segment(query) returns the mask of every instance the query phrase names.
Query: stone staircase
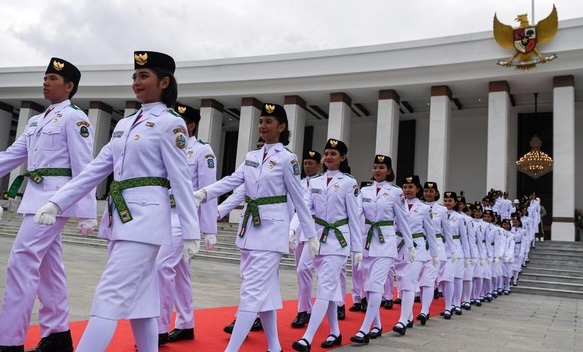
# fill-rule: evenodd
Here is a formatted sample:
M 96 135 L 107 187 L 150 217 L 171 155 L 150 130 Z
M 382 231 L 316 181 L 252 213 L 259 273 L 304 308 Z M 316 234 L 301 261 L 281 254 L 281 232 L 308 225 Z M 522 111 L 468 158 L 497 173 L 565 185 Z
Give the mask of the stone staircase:
M 239 251 L 235 244 L 235 238 L 237 230 L 237 224 L 225 222 L 218 222 L 217 245 L 213 251 L 207 252 L 203 250 L 199 251 L 198 257 L 216 261 L 233 262 L 239 263 L 240 259 Z M 62 242 L 72 244 L 100 247 L 107 251 L 107 241 L 93 236 L 86 237 L 78 234 L 76 229 L 77 223 L 77 219 L 71 219 L 65 227 L 62 234 Z M 13 212 L 5 211 L 2 220 L 0 220 L 0 236 L 14 237 L 18 232 L 22 217 L 18 214 Z M 285 269 L 291 269 L 295 270 L 295 264 L 294 255 L 283 255 L 280 268 Z M 352 268 L 348 264 L 348 271 Z
M 529 263 L 519 277 L 518 286 L 512 288 L 513 292 L 573 298 L 583 299 L 583 242 L 544 241 L 536 243 L 536 248 L 532 250 L 529 255 Z

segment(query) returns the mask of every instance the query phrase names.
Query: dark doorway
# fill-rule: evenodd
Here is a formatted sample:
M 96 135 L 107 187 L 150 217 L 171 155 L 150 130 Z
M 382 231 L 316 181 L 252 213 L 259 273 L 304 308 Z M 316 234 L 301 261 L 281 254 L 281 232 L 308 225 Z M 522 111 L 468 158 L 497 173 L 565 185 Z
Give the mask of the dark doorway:
M 399 178 L 394 181 L 399 185 L 406 175 L 414 175 L 415 153 L 416 120 L 407 120 L 405 121 L 400 121 L 399 124 L 398 150 L 396 170 L 397 177 Z M 396 168 L 394 164 L 392 168 Z
M 517 153 L 516 160 L 531 150 L 530 143 L 531 139 L 536 135 L 542 140 L 541 150 L 553 158 L 553 114 L 549 112 L 544 113 L 538 113 L 518 114 L 518 120 Z M 541 219 L 544 226 L 545 240 L 551 240 L 550 226 L 552 221 L 552 186 L 553 174 L 550 172 L 536 179 L 533 178 L 521 172 L 517 172 L 517 198 L 536 192 L 537 196 L 541 199 L 541 205 L 545 208 L 547 215 Z

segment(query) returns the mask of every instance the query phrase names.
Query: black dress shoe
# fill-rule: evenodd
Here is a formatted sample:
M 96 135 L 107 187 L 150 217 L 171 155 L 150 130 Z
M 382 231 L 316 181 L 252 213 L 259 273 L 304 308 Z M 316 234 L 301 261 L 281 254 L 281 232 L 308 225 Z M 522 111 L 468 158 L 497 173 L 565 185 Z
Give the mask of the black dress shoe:
M 400 334 L 401 335 L 405 335 L 406 331 L 406 327 L 404 323 L 399 322 L 393 327 L 393 331 Z
M 462 315 L 462 312 L 461 307 L 457 306 L 454 309 L 455 314 L 458 315 Z
M 417 320 L 419 320 L 421 324 L 421 325 L 425 325 L 429 317 L 429 316 L 424 313 L 420 313 L 417 317 Z
M 351 342 L 362 344 L 368 344 L 370 340 L 370 334 L 367 334 L 362 331 L 358 331 L 358 333 L 350 338 Z M 359 336 L 360 333 L 363 336 Z
M 420 296 L 415 296 L 414 301 L 414 302 L 419 303 L 421 302 L 421 300 Z
M 299 340 L 292 343 L 292 348 L 296 351 L 305 352 L 309 352 L 311 349 L 311 345 L 307 339 L 303 338 Z M 305 344 L 300 343 L 300 341 L 303 341 Z
M 345 309 L 345 305 L 341 305 L 343 306 L 338 306 L 337 311 L 338 320 L 345 320 L 346 314 Z
M 293 328 L 302 328 L 308 323 L 310 318 L 310 314 L 304 311 L 305 312 L 299 312 L 295 319 L 292 321 L 291 326 Z
M 390 300 L 386 300 L 382 306 L 386 309 L 392 309 L 393 307 L 393 305 L 394 303 L 392 299 Z
M 193 327 L 188 329 L 175 329 L 171 331 L 168 335 L 168 342 L 171 342 L 169 343 L 185 340 L 193 340 L 195 336 L 194 335 L 194 331 Z
M 394 300 L 394 304 L 399 304 L 400 306 L 401 302 L 401 298 L 398 298 Z
M 168 343 L 169 338 L 169 334 L 167 333 L 161 333 L 163 334 L 158 334 L 158 346 L 162 346 Z
M 452 315 L 450 310 L 446 309 L 445 311 L 444 309 L 442 316 L 443 314 L 444 319 L 449 320 L 451 319 Z
M 382 327 L 373 327 L 370 332 L 369 335 L 370 335 L 370 339 L 375 339 L 381 336 L 382 334 Z
M 357 303 L 359 302 L 355 303 L 349 308 L 349 311 L 356 312 L 361 311 L 362 308 L 361 303 Z
M 366 312 L 367 311 L 368 303 L 366 298 L 363 298 L 361 302 L 361 310 L 362 312 Z
M 321 347 L 324 348 L 332 348 L 332 347 L 341 345 L 342 341 L 342 335 L 340 334 L 337 336 L 330 334 L 325 341 L 321 343 Z M 334 338 L 331 340 L 329 340 L 330 337 Z
M 22 345 L 18 346 L 0 346 L 0 352 L 24 352 L 24 346 Z
M 482 305 L 482 302 L 479 300 L 476 300 L 475 304 L 478 308 L 479 307 Z
M 234 321 L 230 324 L 224 327 L 223 330 L 225 333 L 232 334 L 232 333 L 236 320 L 232 320 Z
M 256 318 L 250 330 L 253 331 L 262 331 L 263 329 L 263 327 L 260 318 Z
M 435 299 L 439 299 L 440 297 L 440 293 L 438 289 L 436 289 L 438 288 L 434 289 L 434 293 L 433 298 Z
M 408 323 L 406 325 L 407 328 L 412 328 L 414 327 L 413 323 L 414 325 L 413 321 L 408 321 Z
M 73 345 L 70 330 L 68 330 L 63 332 L 53 333 L 46 337 L 42 337 L 35 349 L 28 350 L 25 352 L 73 352 Z M 0 348 L 1 352 L 5 351 Z M 11 349 L 6 351 L 12 351 Z

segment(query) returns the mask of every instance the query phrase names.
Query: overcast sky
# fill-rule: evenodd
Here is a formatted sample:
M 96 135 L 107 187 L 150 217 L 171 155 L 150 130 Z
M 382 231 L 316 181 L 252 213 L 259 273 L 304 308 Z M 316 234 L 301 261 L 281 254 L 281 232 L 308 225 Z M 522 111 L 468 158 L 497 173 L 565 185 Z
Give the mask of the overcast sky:
M 133 50 L 152 50 L 166 52 L 179 61 L 263 55 L 351 47 L 431 38 L 492 30 L 492 20 L 495 12 L 502 22 L 516 27 L 514 20 L 517 14 L 528 13 L 531 19 L 532 0 L 297 0 L 31 0 L 0 0 L 0 67 L 46 65 L 51 56 L 64 58 L 78 65 L 91 64 L 132 63 Z M 583 17 L 583 0 L 535 0 L 535 21 L 541 20 L 552 11 L 552 3 L 556 4 L 560 20 Z

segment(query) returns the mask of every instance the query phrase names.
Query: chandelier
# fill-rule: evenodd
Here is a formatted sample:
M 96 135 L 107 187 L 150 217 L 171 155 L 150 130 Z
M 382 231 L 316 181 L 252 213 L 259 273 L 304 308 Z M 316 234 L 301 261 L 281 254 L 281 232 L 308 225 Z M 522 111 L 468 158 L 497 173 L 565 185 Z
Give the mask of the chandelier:
M 545 153 L 540 150 L 542 143 L 541 139 L 536 135 L 531 139 L 530 144 L 531 150 L 519 159 L 516 164 L 519 171 L 524 173 L 535 179 L 551 171 L 552 171 L 553 159 Z

